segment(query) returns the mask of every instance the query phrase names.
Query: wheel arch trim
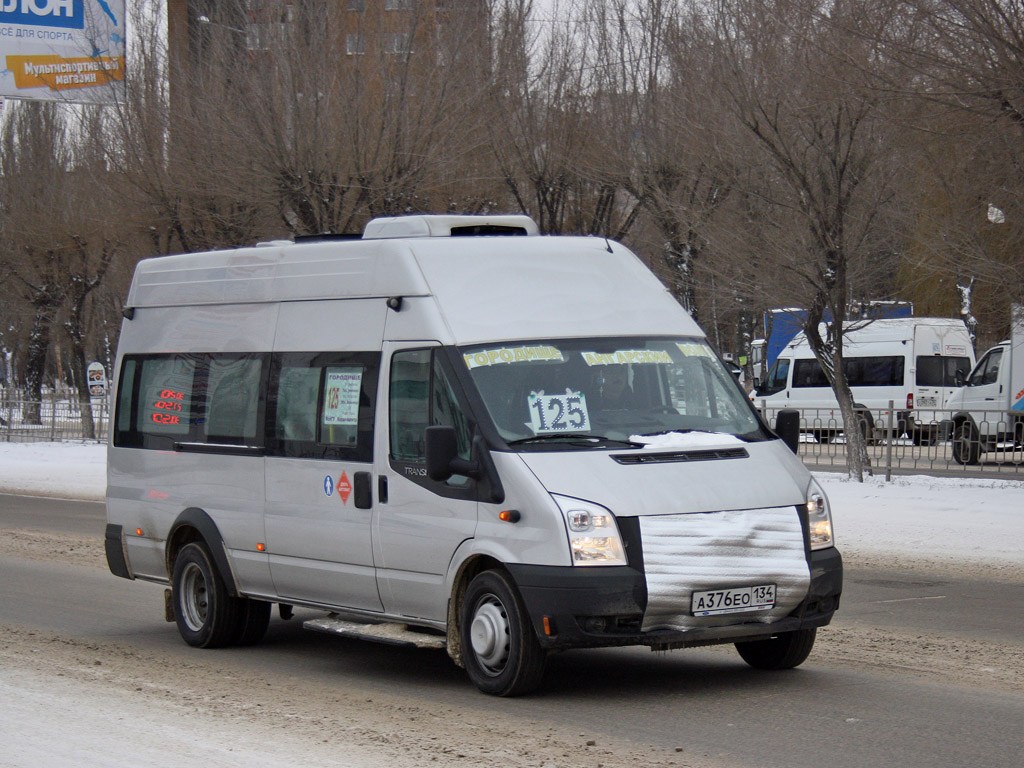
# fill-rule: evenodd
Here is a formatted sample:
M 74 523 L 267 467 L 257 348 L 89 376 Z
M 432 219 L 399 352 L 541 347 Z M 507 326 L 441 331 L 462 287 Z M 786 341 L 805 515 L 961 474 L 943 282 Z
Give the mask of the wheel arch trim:
M 171 526 L 167 539 L 165 556 L 168 574 L 173 572 L 174 562 L 178 552 L 187 544 L 196 541 L 202 541 L 207 545 L 215 564 L 225 583 L 225 587 L 231 597 L 240 597 L 240 591 L 232 563 L 223 537 L 216 524 L 207 512 L 199 508 L 191 507 L 182 511 Z

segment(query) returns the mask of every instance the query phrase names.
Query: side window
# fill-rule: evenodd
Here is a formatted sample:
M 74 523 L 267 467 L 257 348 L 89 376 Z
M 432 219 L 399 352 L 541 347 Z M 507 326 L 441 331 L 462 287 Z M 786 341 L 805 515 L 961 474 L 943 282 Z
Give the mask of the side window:
M 778 358 L 769 371 L 766 378 L 765 385 L 759 393 L 764 396 L 768 396 L 784 390 L 786 386 L 790 365 L 790 359 Z
M 947 386 L 944 380 L 946 369 L 946 361 L 952 359 L 938 356 L 918 356 L 916 359 L 916 385 L 920 387 L 924 386 L 933 387 Z
M 290 443 L 315 443 L 317 410 L 319 391 L 320 369 L 306 365 L 291 365 L 283 365 L 279 370 L 276 380 L 276 387 L 272 389 L 272 399 L 276 406 L 276 417 L 274 421 L 274 436 L 277 441 L 286 441 Z
M 471 429 L 448 378 L 438 360 L 432 356 L 430 349 L 399 351 L 392 358 L 390 388 L 390 458 L 395 461 L 418 463 L 425 462 L 424 432 L 427 426 L 440 425 L 453 426 L 456 431 L 459 453 L 462 458 L 469 459 L 471 451 Z
M 1002 348 L 992 353 L 989 358 L 981 384 L 993 384 L 997 382 L 998 378 L 1002 355 Z
M 117 418 L 115 429 L 116 437 L 130 432 L 133 421 L 132 417 L 136 371 L 139 364 L 136 359 L 126 359 L 122 367 L 119 380 L 119 386 L 116 404 Z
M 421 462 L 426 461 L 423 442 L 424 431 L 429 422 L 429 387 L 431 350 L 410 350 L 398 352 L 392 357 L 390 385 L 390 459 L 400 461 Z
M 266 354 L 167 354 L 126 357 L 122 365 L 117 403 L 115 446 L 135 447 L 168 450 L 178 443 L 258 446 L 262 444 L 261 411 L 261 393 Z
M 189 441 L 199 416 L 200 406 L 197 395 L 201 369 L 202 355 L 171 354 L 155 356 L 134 356 L 125 358 L 120 372 L 114 445 L 120 447 L 170 449 L 176 441 Z
M 794 362 L 793 385 L 794 388 L 814 387 L 825 387 L 829 386 L 828 380 L 816 358 L 811 358 L 807 359 L 799 359 Z
M 198 356 L 174 355 L 141 360 L 138 382 L 136 417 L 133 424 L 134 430 L 143 435 L 165 435 L 183 439 L 188 437 L 191 425 L 197 420 L 198 405 L 196 395 L 197 372 L 199 360 Z
M 955 387 L 958 373 L 964 378 L 969 370 L 969 359 L 965 357 L 933 356 L 917 356 L 916 361 L 916 386 L 947 387 Z
M 274 356 L 269 391 L 270 453 L 295 458 L 342 459 L 372 462 L 375 401 L 380 354 L 367 352 L 353 353 L 282 353 Z
M 1002 355 L 1002 349 L 997 349 L 992 351 L 977 365 L 968 382 L 968 386 L 977 386 L 996 383 Z
M 262 355 L 248 354 L 244 355 L 213 355 L 208 358 L 208 370 L 205 382 L 206 401 L 205 416 L 201 423 L 200 442 L 254 445 L 262 442 L 259 438 L 260 390 L 263 367 Z
M 901 386 L 904 381 L 904 358 L 896 356 L 874 356 L 872 357 L 853 357 L 843 360 L 849 386 Z

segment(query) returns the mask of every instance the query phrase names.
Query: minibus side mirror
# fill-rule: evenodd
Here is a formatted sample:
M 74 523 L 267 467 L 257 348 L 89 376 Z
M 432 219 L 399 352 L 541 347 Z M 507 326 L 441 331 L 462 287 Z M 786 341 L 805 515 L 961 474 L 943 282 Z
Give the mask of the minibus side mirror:
M 795 454 L 798 452 L 799 440 L 799 426 L 800 414 L 798 410 L 794 409 L 785 409 L 778 412 L 776 420 L 775 432 L 782 440 L 787 447 Z
M 425 447 L 427 476 L 432 480 L 443 482 L 449 479 L 453 474 L 459 474 L 478 479 L 479 475 L 479 467 L 477 462 L 461 459 L 458 455 L 457 435 L 454 427 L 443 425 L 427 427 L 425 431 Z
M 504 490 L 496 467 L 484 440 L 479 434 L 473 438 L 473 461 L 459 458 L 457 436 L 454 426 L 430 426 L 425 429 L 425 452 L 427 476 L 434 481 L 443 482 L 455 474 L 463 475 L 479 481 L 484 479 L 485 499 L 491 503 L 500 504 L 505 500 Z

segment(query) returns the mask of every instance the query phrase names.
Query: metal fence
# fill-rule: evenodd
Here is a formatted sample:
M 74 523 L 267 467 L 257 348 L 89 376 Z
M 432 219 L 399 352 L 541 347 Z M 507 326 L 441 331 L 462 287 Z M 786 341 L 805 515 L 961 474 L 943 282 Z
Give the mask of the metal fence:
M 1012 411 L 972 411 L 978 428 L 950 434 L 949 412 L 916 410 L 911 413 L 891 408 L 862 411 L 860 425 L 868 438 L 868 453 L 873 474 L 912 474 L 955 475 L 1024 479 L 1024 414 Z M 0 397 L 0 442 L 60 441 L 89 439 L 83 421 L 80 402 L 73 397 L 54 396 L 39 402 Z M 847 465 L 845 426 L 837 409 L 793 408 L 801 413 L 801 437 L 798 454 L 811 469 L 844 469 Z M 105 442 L 109 425 L 107 398 L 92 399 L 93 440 Z M 761 405 L 762 414 L 773 428 L 778 410 Z
M 81 404 L 74 398 L 53 396 L 40 401 L 0 398 L 0 442 L 34 442 L 93 439 L 99 442 L 105 442 L 109 421 L 107 398 L 93 399 L 91 403 L 93 428 L 93 436 L 88 435 L 87 422 L 83 420 Z
M 891 403 L 889 409 L 858 409 L 858 427 L 866 434 L 872 473 L 886 475 L 911 473 L 1024 479 L 1024 413 L 1013 411 L 971 410 L 976 426 L 958 431 L 952 430 L 951 413 L 937 410 L 900 410 Z M 798 453 L 806 465 L 813 469 L 843 469 L 847 466 L 846 431 L 838 409 L 792 408 L 800 413 L 801 434 Z M 759 409 L 773 428 L 779 409 L 765 407 L 762 402 Z

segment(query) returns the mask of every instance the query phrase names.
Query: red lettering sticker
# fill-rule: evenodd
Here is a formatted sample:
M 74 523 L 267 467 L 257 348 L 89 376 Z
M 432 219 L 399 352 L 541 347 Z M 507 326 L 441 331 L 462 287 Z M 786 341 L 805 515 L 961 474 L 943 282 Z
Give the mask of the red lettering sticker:
M 344 504 L 347 504 L 347 501 L 352 491 L 352 487 L 346 472 L 343 471 L 337 482 L 337 491 L 339 496 Z

